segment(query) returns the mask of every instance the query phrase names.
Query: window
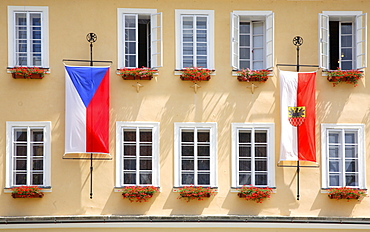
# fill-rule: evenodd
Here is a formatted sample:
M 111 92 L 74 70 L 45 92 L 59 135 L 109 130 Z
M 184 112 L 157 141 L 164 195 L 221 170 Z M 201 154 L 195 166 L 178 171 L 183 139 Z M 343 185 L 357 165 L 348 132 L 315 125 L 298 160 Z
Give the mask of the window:
M 365 68 L 367 64 L 366 59 L 366 30 L 367 14 L 363 14 L 359 11 L 323 11 L 323 13 L 319 15 L 319 59 L 320 67 L 324 69 L 334 70 L 338 68 L 338 67 L 344 70 L 357 69 Z
M 232 126 L 232 187 L 241 187 L 244 185 L 251 185 L 261 187 L 275 187 L 274 172 L 275 167 L 274 164 L 274 125 L 267 123 L 263 124 L 249 123 L 233 123 Z
M 116 126 L 117 134 L 117 139 L 116 143 L 117 149 L 117 167 L 116 186 L 130 186 L 137 185 L 144 186 L 146 185 L 159 186 L 159 123 L 117 122 Z
M 365 166 L 364 154 L 365 156 L 364 147 L 364 125 L 360 124 L 356 125 L 326 124 L 322 124 L 322 130 L 321 134 L 322 140 L 322 166 L 323 172 L 322 176 L 323 188 L 345 187 L 344 186 L 355 188 L 365 188 Z
M 274 14 L 270 11 L 235 11 L 231 13 L 231 65 L 235 71 L 236 70 L 244 69 L 248 68 L 252 70 L 267 69 L 274 67 L 273 60 L 273 47 L 274 39 L 273 22 Z
M 48 53 L 48 7 L 24 6 L 8 6 L 8 66 L 11 67 L 17 66 L 40 67 L 49 68 Z
M 181 69 L 189 67 L 201 67 L 209 69 L 214 69 L 214 10 L 175 10 L 176 20 L 176 69 Z
M 144 67 L 156 68 L 162 66 L 162 49 L 162 14 L 157 12 L 155 9 L 130 9 L 118 8 L 118 66 L 121 68 L 139 68 Z
M 50 132 L 51 124 L 50 122 L 6 122 L 7 130 L 7 144 L 6 151 L 7 155 L 6 164 L 7 170 L 6 187 L 9 187 L 25 185 L 35 185 L 43 187 L 47 187 L 50 186 L 50 170 L 51 148 Z
M 217 154 L 216 153 L 216 134 L 217 132 L 216 123 L 175 123 L 175 187 L 194 185 L 197 186 L 203 186 L 216 187 L 217 182 L 216 177 L 217 176 L 216 169 Z

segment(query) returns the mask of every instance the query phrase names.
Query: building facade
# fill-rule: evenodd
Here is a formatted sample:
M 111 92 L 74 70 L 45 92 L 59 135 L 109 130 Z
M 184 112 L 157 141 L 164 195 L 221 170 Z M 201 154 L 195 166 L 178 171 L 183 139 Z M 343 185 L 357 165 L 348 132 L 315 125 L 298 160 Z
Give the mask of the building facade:
M 3 136 L 0 140 L 0 183 L 3 188 L 0 198 L 0 230 L 29 231 L 39 228 L 67 231 L 82 231 L 94 229 L 113 231 L 133 231 L 208 230 L 293 231 L 298 229 L 332 231 L 349 231 L 370 229 L 369 207 L 370 201 L 367 196 L 358 200 L 337 200 L 328 198 L 327 189 L 345 187 L 366 190 L 369 185 L 368 181 L 370 120 L 369 82 L 366 77 L 368 52 L 367 43 L 367 14 L 370 9 L 368 0 L 218 0 L 188 1 L 168 0 L 148 1 L 94 0 L 88 1 L 2 0 L 0 4 L 0 38 L 3 42 L 0 57 L 1 73 L 0 88 L 1 100 L 0 132 Z M 65 154 L 66 134 L 66 66 L 90 66 L 89 62 L 70 61 L 90 59 L 90 45 L 85 36 L 92 32 L 98 36 L 92 48 L 93 59 L 112 63 L 94 62 L 94 66 L 110 65 L 109 154 L 102 160 L 75 159 Z M 308 167 L 300 168 L 298 185 L 297 168 L 279 166 L 281 133 L 279 74 L 281 70 L 294 71 L 297 60 L 297 50 L 293 40 L 296 35 L 304 39 L 299 49 L 299 62 L 302 73 L 316 71 L 316 162 Z M 161 189 L 147 202 L 137 203 L 122 199 L 121 189 L 131 185 L 140 186 L 151 185 Z M 261 204 L 238 198 L 238 189 L 244 185 L 273 188 L 273 194 Z M 217 194 L 201 201 L 179 199 L 179 188 L 190 185 L 211 187 Z M 327 80 L 328 71 L 337 69 L 346 70 L 360 70 L 363 76 L 356 85 L 343 82 L 335 86 Z M 123 68 L 139 68 L 143 66 L 157 70 L 152 80 L 124 80 L 117 72 Z M 201 67 L 212 70 L 210 80 L 197 82 L 180 80 L 181 70 L 188 67 Z M 255 70 L 272 69 L 267 82 L 243 82 L 237 80 L 237 70 L 248 69 Z M 44 196 L 40 199 L 13 199 L 11 187 L 24 186 L 41 186 Z M 43 79 L 13 78 L 11 69 L 19 66 L 44 68 L 47 72 Z

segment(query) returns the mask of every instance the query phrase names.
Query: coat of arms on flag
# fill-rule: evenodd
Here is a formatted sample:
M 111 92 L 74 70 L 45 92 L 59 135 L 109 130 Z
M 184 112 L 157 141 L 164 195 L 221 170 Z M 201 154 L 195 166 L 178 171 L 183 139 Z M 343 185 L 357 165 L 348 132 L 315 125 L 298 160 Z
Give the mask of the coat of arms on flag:
M 301 126 L 305 119 L 306 114 L 305 113 L 306 110 L 304 106 L 300 106 L 302 107 L 288 107 L 288 117 L 290 124 L 296 127 L 299 126 Z

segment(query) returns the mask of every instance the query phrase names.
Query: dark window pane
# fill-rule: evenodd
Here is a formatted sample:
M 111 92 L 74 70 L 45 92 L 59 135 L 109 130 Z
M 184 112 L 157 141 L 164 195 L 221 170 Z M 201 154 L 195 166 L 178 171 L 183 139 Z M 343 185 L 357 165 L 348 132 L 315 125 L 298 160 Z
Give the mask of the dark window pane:
M 34 152 L 30 155 L 35 156 L 43 156 L 44 154 L 44 149 L 43 144 L 35 144 L 33 145 L 32 146 L 32 150 Z
M 329 134 L 329 143 L 339 143 L 339 133 L 331 132 Z
M 15 133 L 15 141 L 27 141 L 27 129 L 16 129 L 14 135 Z
M 152 160 L 143 159 L 141 160 L 140 161 L 140 170 L 152 170 Z
M 255 164 L 255 170 L 258 171 L 267 171 L 267 160 L 265 159 L 256 159 Z
M 210 133 L 207 131 L 198 131 L 198 142 L 210 142 Z
M 43 185 L 43 174 L 41 173 L 36 173 L 38 174 L 33 174 L 32 177 L 32 181 L 31 185 Z
M 147 130 L 141 130 L 140 133 L 140 141 L 143 142 L 152 142 L 152 132 Z
M 200 146 L 202 145 L 198 146 L 198 156 L 210 156 L 210 149 L 209 145 L 205 146 Z
M 239 157 L 251 157 L 251 149 L 250 145 L 240 145 L 239 150 Z
M 194 156 L 194 146 L 182 146 L 181 148 L 182 152 L 182 156 Z
M 15 154 L 13 155 L 18 156 L 27 156 L 27 146 L 24 144 L 15 144 Z
M 152 147 L 153 146 L 144 144 L 140 145 L 140 156 L 152 156 Z
M 132 130 L 124 130 L 124 141 L 131 141 L 135 142 L 136 140 L 136 131 Z
M 200 173 L 202 174 L 198 174 L 198 185 L 210 185 L 210 174 L 208 173 Z
M 339 156 L 339 146 L 335 146 L 331 145 L 329 147 L 329 157 L 332 158 L 338 158 Z
M 239 176 L 239 185 L 251 185 L 251 174 L 249 173 L 240 173 Z
M 345 143 L 348 144 L 352 144 L 357 143 L 357 138 L 356 133 L 352 132 L 346 132 L 345 135 Z
M 43 130 L 35 129 L 33 130 L 31 130 L 32 140 L 34 142 L 40 142 L 44 141 L 43 134 L 44 136 Z
M 356 172 L 358 171 L 358 167 L 357 160 L 346 160 L 345 165 L 345 171 L 348 172 Z
M 43 170 L 43 161 L 42 159 L 40 160 L 33 160 L 32 165 L 33 163 L 32 167 L 32 170 Z
M 256 131 L 255 134 L 255 142 L 258 143 L 267 143 L 267 135 L 266 131 Z
M 198 160 L 198 170 L 210 170 L 210 160 Z
M 339 186 L 339 174 L 329 174 L 329 186 Z
M 150 173 L 140 173 L 140 184 L 152 184 L 152 174 Z
M 239 171 L 251 171 L 251 160 L 249 159 L 242 159 L 244 160 L 239 160 Z
M 134 173 L 124 173 L 124 184 L 136 184 L 136 174 Z
M 336 160 L 332 161 L 334 160 L 329 160 L 329 172 L 339 172 L 339 161 Z
M 242 143 L 250 143 L 251 141 L 251 132 L 249 131 L 239 131 L 239 142 Z
M 132 159 L 128 160 L 130 159 L 125 159 L 124 162 L 124 170 L 136 170 L 136 160 L 134 159 L 130 160 Z
M 267 145 L 256 145 L 255 148 L 255 156 L 258 157 L 267 157 Z
M 181 168 L 182 166 L 182 170 L 194 170 L 194 160 L 182 160 L 182 165 Z
M 346 186 L 358 186 L 358 174 L 356 173 L 352 173 L 354 174 L 346 174 Z
M 25 185 L 27 184 L 26 179 L 26 174 L 16 174 L 15 177 L 15 184 L 18 185 Z
M 194 132 L 192 131 L 182 131 L 181 136 L 182 134 L 182 142 L 194 142 Z
M 21 159 L 16 159 L 15 162 L 15 170 L 26 170 L 27 168 L 27 160 Z
M 255 185 L 267 185 L 267 173 L 258 173 L 257 175 L 256 173 L 255 180 Z
M 136 156 L 136 146 L 134 145 L 125 145 L 124 148 L 124 156 Z
M 186 174 L 182 174 L 181 177 L 182 178 L 181 185 L 190 185 L 194 184 L 194 174 L 190 173 L 184 173 Z

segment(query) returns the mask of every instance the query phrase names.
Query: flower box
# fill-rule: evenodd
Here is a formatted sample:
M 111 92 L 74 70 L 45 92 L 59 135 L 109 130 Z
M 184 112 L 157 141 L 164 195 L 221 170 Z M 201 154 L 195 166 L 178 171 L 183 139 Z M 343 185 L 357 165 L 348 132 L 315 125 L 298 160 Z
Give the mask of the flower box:
M 18 186 L 20 187 L 16 187 L 12 188 L 12 197 L 15 198 L 42 198 L 44 195 L 39 187 L 35 186 Z
M 131 202 L 135 202 L 133 201 L 140 202 L 147 202 L 148 200 L 149 199 L 153 197 L 154 193 L 159 192 L 159 190 L 157 187 L 149 186 L 127 186 L 122 189 L 122 196 L 127 199 Z
M 178 200 L 184 198 L 188 202 L 195 199 L 199 201 L 204 200 L 204 198 L 209 198 L 213 195 L 215 195 L 215 193 L 210 187 L 194 186 L 186 186 L 182 188 L 181 188 L 177 191 L 179 194 Z
M 338 199 L 336 200 L 343 199 L 349 200 L 353 199 L 357 199 L 357 200 L 364 196 L 366 196 L 366 190 L 351 188 L 346 187 L 342 187 L 340 188 L 334 188 L 328 189 L 328 197 L 331 199 Z
M 15 68 L 8 69 L 11 74 L 12 72 L 12 77 L 15 79 L 42 79 L 47 71 L 47 69 L 40 68 L 36 67 L 13 67 Z
M 180 79 L 186 81 L 191 81 L 195 82 L 200 81 L 209 81 L 211 77 L 210 78 L 210 74 L 214 71 L 200 67 L 188 67 L 190 68 L 181 69 L 180 72 L 181 72 Z
M 264 70 L 266 69 L 261 70 L 257 70 L 243 69 L 244 70 L 237 71 L 237 77 L 238 81 L 243 82 L 259 82 L 263 83 L 267 81 L 268 80 L 268 76 L 271 72 L 271 70 Z
M 255 203 L 262 203 L 263 200 L 267 198 L 270 198 L 271 192 L 272 194 L 272 189 L 267 187 L 262 188 L 251 186 L 243 186 L 243 187 L 239 189 L 238 197 L 247 200 L 252 200 L 257 202 Z
M 125 80 L 151 80 L 153 77 L 154 73 L 158 72 L 159 71 L 155 70 L 149 68 L 144 67 L 140 68 L 127 68 L 119 69 L 118 71 L 118 75 L 119 75 Z
M 358 84 L 358 80 L 362 78 L 363 76 L 363 72 L 359 70 L 342 70 L 338 68 L 337 70 L 326 71 L 327 73 L 327 79 L 328 81 L 333 83 L 333 87 L 334 87 L 340 83 L 343 82 L 343 83 L 352 84 L 353 84 L 355 88 Z

